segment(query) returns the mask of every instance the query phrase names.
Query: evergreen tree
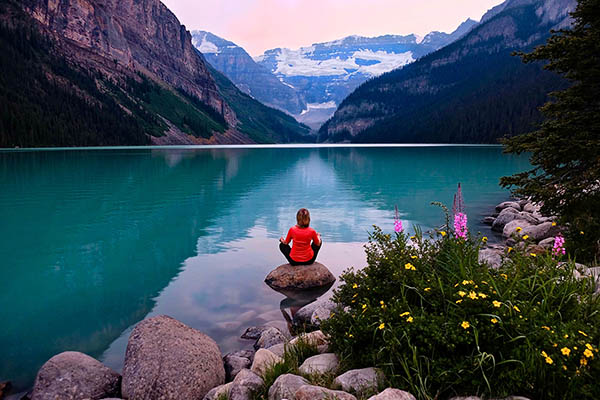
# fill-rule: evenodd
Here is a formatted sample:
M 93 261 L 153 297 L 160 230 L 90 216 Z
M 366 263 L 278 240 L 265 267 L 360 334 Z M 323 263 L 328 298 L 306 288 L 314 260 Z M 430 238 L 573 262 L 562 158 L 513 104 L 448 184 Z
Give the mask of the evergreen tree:
M 505 152 L 514 153 L 530 152 L 533 169 L 501 179 L 501 184 L 506 187 L 516 187 L 515 194 L 522 196 L 529 196 L 535 201 L 543 203 L 543 211 L 560 216 L 562 221 L 569 227 L 568 236 L 580 252 L 577 256 L 589 259 L 600 256 L 600 0 L 579 0 L 576 10 L 572 14 L 574 21 L 572 29 L 553 32 L 546 44 L 527 54 L 521 54 L 524 62 L 529 63 L 542 60 L 548 61 L 544 68 L 559 73 L 572 83 L 567 89 L 551 93 L 554 99 L 540 108 L 545 118 L 536 131 L 504 140 Z

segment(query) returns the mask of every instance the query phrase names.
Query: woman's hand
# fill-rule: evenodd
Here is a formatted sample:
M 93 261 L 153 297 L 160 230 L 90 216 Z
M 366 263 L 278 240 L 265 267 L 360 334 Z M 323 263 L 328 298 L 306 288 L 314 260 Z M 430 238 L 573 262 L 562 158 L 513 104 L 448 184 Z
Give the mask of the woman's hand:
M 282 237 L 280 237 L 279 240 L 281 243 L 286 244 L 285 241 L 286 240 Z

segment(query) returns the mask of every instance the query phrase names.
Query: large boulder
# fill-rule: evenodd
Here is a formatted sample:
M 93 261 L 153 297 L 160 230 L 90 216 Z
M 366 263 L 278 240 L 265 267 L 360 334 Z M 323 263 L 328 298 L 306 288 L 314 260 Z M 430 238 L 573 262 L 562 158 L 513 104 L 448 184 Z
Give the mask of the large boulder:
M 223 357 L 224 364 L 226 375 L 226 381 L 230 382 L 234 379 L 237 374 L 243 369 L 251 367 L 251 361 L 249 357 L 243 357 L 232 354 L 228 354 Z
M 348 393 L 342 391 L 326 389 L 326 388 L 317 386 L 309 385 L 304 385 L 299 388 L 296 392 L 294 396 L 294 400 L 328 400 L 332 399 L 341 400 L 356 400 L 356 397 Z
M 504 237 L 510 237 L 514 234 L 520 236 L 524 235 L 523 231 L 527 228 L 532 226 L 528 221 L 520 219 L 516 219 L 507 223 L 504 227 L 502 231 Z M 517 227 L 521 227 L 521 232 L 517 232 Z
M 502 232 L 505 225 L 509 222 L 519 217 L 519 210 L 510 207 L 502 210 L 496 218 L 492 224 L 492 230 L 495 231 Z
M 302 341 L 313 346 L 316 346 L 319 352 L 324 353 L 328 351 L 329 345 L 329 339 L 325 336 L 321 330 L 318 330 L 298 336 L 290 341 L 290 345 L 295 345 L 300 341 Z
M 124 361 L 122 388 L 123 396 L 131 400 L 152 398 L 171 399 L 201 399 L 213 388 L 225 382 L 225 371 L 219 348 L 213 340 L 203 333 L 167 316 L 163 315 L 144 320 L 134 328 L 129 338 Z
M 264 348 L 268 348 L 278 344 L 287 342 L 286 336 L 278 329 L 273 327 L 269 327 L 269 328 L 263 331 L 254 346 L 255 349 Z
M 50 358 L 40 369 L 36 377 L 32 394 L 32 400 L 77 399 L 88 399 L 97 400 L 108 397 L 120 397 L 120 390 L 121 376 L 95 359 L 85 354 L 79 352 L 67 351 Z
M 505 209 L 510 207 L 516 209 L 517 211 L 521 211 L 521 206 L 519 202 L 513 201 L 507 201 L 499 204 L 495 207 L 496 211 L 500 212 Z
M 279 291 L 284 290 L 301 290 L 321 287 L 333 284 L 335 278 L 331 272 L 321 263 L 316 262 L 310 265 L 293 266 L 289 264 L 284 264 L 278 267 L 267 275 L 265 282 L 272 288 Z
M 538 225 L 528 226 L 523 228 L 522 235 L 529 235 L 533 240 L 538 241 L 552 237 L 554 237 L 560 232 L 560 228 L 556 225 L 553 226 L 553 222 L 545 222 Z
M 368 400 L 417 400 L 414 396 L 408 392 L 397 389 L 391 388 L 387 388 L 382 392 L 376 395 L 369 398 Z
M 253 372 L 247 369 L 243 369 L 238 373 L 229 390 L 229 400 L 251 400 L 253 393 L 257 391 L 264 383 L 262 378 Z
M 373 390 L 377 390 L 379 386 L 385 379 L 383 372 L 381 370 L 374 368 L 365 368 L 361 369 L 350 370 L 335 378 L 334 385 L 340 387 L 345 391 L 349 391 L 357 393 Z
M 490 268 L 499 268 L 502 263 L 502 255 L 503 251 L 499 249 L 493 248 L 483 248 L 479 250 L 478 259 L 479 263 L 483 263 L 487 264 Z
M 299 372 L 306 375 L 315 374 L 322 374 L 329 373 L 333 372 L 337 370 L 339 365 L 339 360 L 337 356 L 333 353 L 326 353 L 324 354 L 320 354 L 307 358 L 299 368 Z
M 268 350 L 264 349 L 259 349 L 254 356 L 253 365 L 252 363 L 251 371 L 260 376 L 263 376 L 266 371 L 275 364 L 283 362 L 283 359 L 272 352 Z
M 303 377 L 291 374 L 283 374 L 278 377 L 273 384 L 269 390 L 268 395 L 268 400 L 274 400 L 293 399 L 296 392 L 300 387 L 306 385 L 310 385 L 309 381 L 304 378 Z

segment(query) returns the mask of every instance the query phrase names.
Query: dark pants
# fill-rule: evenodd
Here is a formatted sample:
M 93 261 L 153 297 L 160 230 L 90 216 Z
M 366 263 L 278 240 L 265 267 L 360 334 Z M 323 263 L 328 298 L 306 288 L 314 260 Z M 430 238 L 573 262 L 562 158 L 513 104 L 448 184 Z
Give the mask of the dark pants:
M 279 246 L 280 250 L 286 258 L 291 265 L 306 265 L 313 264 L 317 257 L 319 251 L 322 245 L 317 245 L 313 242 L 311 245 L 314 255 L 310 260 L 302 262 L 297 261 L 293 260 L 290 256 L 291 248 L 289 244 L 285 244 L 280 242 Z

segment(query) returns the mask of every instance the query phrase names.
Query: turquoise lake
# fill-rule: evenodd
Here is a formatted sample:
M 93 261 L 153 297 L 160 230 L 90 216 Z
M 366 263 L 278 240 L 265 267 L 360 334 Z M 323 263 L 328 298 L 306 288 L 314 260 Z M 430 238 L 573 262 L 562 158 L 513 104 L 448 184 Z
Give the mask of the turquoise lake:
M 120 371 L 129 333 L 135 324 L 146 317 L 165 313 L 215 338 L 223 353 L 253 345 L 250 341 L 239 339 L 246 327 L 274 320 L 285 321 L 279 303 L 285 298 L 262 282 L 269 271 L 285 261 L 278 249 L 278 240 L 295 222 L 296 209 L 304 206 L 311 211 L 312 225 L 321 234 L 324 242 L 318 259 L 338 275 L 349 266 L 360 268 L 365 262 L 363 247 L 374 224 L 393 232 L 394 206 L 398 205 L 405 228 L 412 232 L 414 224 L 427 229 L 443 224 L 442 210 L 429 204 L 436 200 L 451 206 L 457 183 L 461 181 L 471 230 L 493 237 L 488 227 L 480 223 L 481 217 L 492 212 L 494 205 L 509 198 L 509 193 L 497 185 L 500 177 L 529 168 L 527 157 L 503 155 L 500 146 L 292 147 L 267 146 L 227 148 L 143 148 L 30 151 L 0 151 L 0 272 L 3 278 L 0 290 L 0 381 L 11 380 L 18 391 L 31 386 L 38 368 L 50 357 L 65 350 L 83 351 Z

